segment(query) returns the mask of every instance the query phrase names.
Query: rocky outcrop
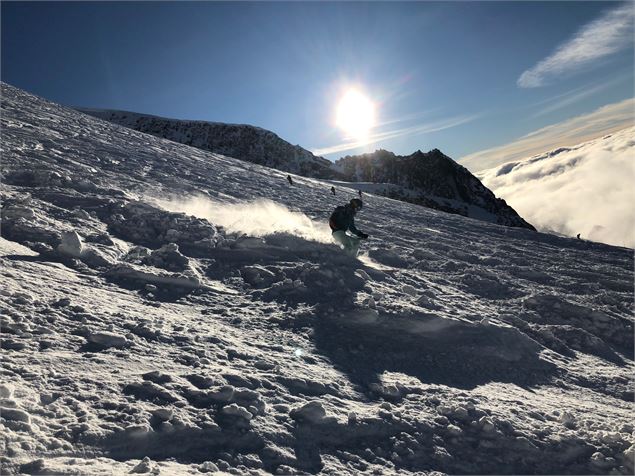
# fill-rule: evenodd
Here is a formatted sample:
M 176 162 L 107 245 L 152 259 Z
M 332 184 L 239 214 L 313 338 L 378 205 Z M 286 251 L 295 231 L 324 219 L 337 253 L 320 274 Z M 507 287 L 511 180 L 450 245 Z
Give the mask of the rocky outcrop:
M 437 149 L 425 153 L 418 151 L 408 156 L 399 156 L 389 151 L 381 150 L 372 153 L 355 156 L 347 156 L 337 161 L 336 166 L 348 181 L 363 182 L 371 182 L 387 185 L 372 190 L 389 197 L 452 213 L 493 222 L 503 225 L 526 228 L 534 230 L 533 226 L 520 217 L 504 200 L 498 198 L 465 168 L 460 165 Z
M 337 173 L 333 170 L 331 162 L 314 154 L 298 145 L 291 145 L 272 132 L 255 126 L 201 121 L 192 121 L 171 119 L 123 111 L 86 109 L 78 109 L 82 112 L 132 129 L 215 153 L 305 176 L 319 178 L 337 178 Z

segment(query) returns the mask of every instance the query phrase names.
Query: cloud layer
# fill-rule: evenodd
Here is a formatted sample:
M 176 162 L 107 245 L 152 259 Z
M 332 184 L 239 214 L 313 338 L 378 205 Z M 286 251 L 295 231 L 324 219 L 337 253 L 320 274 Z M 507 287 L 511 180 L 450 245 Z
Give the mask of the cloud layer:
M 601 58 L 606 57 L 630 46 L 633 40 L 634 6 L 630 3 L 604 13 L 601 17 L 581 28 L 573 38 L 558 47 L 552 54 L 521 74 L 517 82 L 518 86 L 525 88 L 533 88 L 543 86 L 556 77 L 574 73 L 590 65 Z
M 471 154 L 461 158 L 459 162 L 473 172 L 490 168 L 512 161 L 521 159 L 559 147 L 571 146 L 632 126 L 634 122 L 635 98 L 631 98 L 620 102 L 604 106 L 591 113 L 575 117 L 566 121 L 545 127 L 529 134 L 511 143 Z
M 606 137 L 590 141 L 569 149 L 563 148 L 518 162 L 512 162 L 478 174 L 484 184 L 498 196 L 504 198 L 520 215 L 542 231 L 550 231 L 570 236 L 580 233 L 582 238 L 614 245 L 635 248 L 635 172 L 634 164 L 635 150 L 635 127 L 630 127 Z

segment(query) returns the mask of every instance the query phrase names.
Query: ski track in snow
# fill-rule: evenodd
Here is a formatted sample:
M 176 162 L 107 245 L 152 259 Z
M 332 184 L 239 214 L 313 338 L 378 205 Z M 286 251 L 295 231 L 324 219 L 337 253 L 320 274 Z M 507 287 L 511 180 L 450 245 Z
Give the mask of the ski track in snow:
M 221 471 L 237 474 L 333 474 L 439 472 L 471 474 L 633 474 L 633 265 L 632 250 L 501 226 L 435 211 L 366 193 L 356 225 L 370 234 L 359 260 L 348 257 L 327 240 L 329 211 L 358 194 L 340 183 L 332 196 L 329 183 L 297 176 L 292 187 L 281 172 L 163 140 L 89 117 L 2 84 L 2 237 L 0 241 L 2 368 L 0 376 L 0 422 L 3 474 L 193 474 Z

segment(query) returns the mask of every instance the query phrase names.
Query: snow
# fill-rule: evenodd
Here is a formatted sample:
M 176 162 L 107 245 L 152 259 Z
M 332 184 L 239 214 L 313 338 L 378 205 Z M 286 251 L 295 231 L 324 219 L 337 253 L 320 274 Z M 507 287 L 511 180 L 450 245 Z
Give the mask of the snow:
M 1 375 L 0 388 L 1 465 L 3 474 L 193 474 L 220 471 L 232 474 L 427 474 L 435 472 L 470 474 L 633 474 L 633 256 L 627 249 L 491 224 L 365 193 L 356 225 L 370 235 L 358 260 L 344 254 L 328 238 L 329 211 L 357 195 L 357 189 L 342 186 L 333 197 L 330 183 L 297 176 L 290 187 L 285 173 L 160 139 L 92 118 L 2 84 L 2 238 L 0 242 Z M 79 254 L 60 251 L 62 242 L 76 250 Z

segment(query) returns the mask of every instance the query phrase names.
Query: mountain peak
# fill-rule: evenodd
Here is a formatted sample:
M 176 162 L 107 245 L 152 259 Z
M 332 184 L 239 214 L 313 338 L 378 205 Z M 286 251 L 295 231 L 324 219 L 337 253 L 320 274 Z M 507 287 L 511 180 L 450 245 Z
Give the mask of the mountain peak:
M 356 156 L 346 156 L 335 163 L 349 182 L 369 182 L 385 185 L 374 188 L 375 192 L 397 199 L 452 213 L 505 225 L 526 228 L 534 230 L 533 226 L 520 217 L 517 212 L 503 201 L 499 199 L 466 169 L 436 148 L 425 153 L 419 150 L 407 156 L 400 156 L 388 151 L 380 150 L 370 154 L 363 154 Z

